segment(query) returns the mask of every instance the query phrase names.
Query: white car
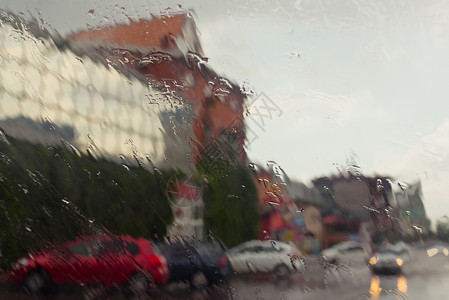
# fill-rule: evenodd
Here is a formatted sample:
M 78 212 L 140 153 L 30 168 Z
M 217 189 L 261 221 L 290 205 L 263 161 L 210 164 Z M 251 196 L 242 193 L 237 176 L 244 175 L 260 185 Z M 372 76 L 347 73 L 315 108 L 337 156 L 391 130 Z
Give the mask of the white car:
M 273 273 L 276 278 L 283 278 L 294 272 L 303 270 L 305 264 L 305 260 L 296 247 L 292 245 L 277 241 L 272 240 L 268 241 L 253 240 L 244 243 L 228 251 L 227 254 L 228 259 L 234 271 L 238 274 L 263 273 Z
M 332 263 L 343 264 L 351 265 L 356 264 L 366 263 L 369 258 L 369 254 L 358 242 L 352 241 L 347 241 L 336 244 L 332 247 L 322 251 L 322 255 L 325 260 Z

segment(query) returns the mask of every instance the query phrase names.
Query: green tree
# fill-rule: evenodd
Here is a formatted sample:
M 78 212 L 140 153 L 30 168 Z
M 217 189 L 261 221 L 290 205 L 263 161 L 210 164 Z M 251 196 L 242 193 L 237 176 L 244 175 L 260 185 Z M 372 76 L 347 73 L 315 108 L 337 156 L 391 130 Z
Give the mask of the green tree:
M 243 165 L 238 165 L 230 167 L 226 176 L 218 178 L 205 189 L 204 196 L 205 206 L 204 219 L 206 230 L 212 234 L 215 238 L 219 238 L 225 242 L 229 248 L 248 240 L 257 239 L 258 235 L 259 218 L 258 213 L 258 202 L 256 188 L 253 182 L 249 168 Z
M 125 166 L 103 159 L 96 159 L 88 155 L 82 155 L 64 145 L 51 147 L 40 144 L 32 144 L 6 136 L 9 143 L 0 142 L 0 248 L 3 254 L 2 265 L 7 267 L 11 262 L 28 252 L 45 246 L 47 240 L 56 243 L 69 240 L 80 234 L 91 234 L 95 228 L 105 228 L 115 234 L 128 234 L 135 236 L 151 237 L 157 234 L 160 238 L 165 235 L 167 225 L 174 221 L 163 183 L 163 175 L 152 174 L 141 166 Z

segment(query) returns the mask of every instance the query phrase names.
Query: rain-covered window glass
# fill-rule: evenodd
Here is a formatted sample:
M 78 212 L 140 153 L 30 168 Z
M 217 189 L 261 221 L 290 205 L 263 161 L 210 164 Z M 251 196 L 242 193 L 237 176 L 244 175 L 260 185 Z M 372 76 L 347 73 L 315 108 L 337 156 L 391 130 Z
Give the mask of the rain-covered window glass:
M 315 0 L 145 1 L 99 0 L 25 1 L 1 0 L 0 5 L 0 298 L 116 299 L 448 299 L 449 260 L 449 207 L 446 200 L 449 164 L 448 82 L 449 74 L 449 4 L 441 0 Z

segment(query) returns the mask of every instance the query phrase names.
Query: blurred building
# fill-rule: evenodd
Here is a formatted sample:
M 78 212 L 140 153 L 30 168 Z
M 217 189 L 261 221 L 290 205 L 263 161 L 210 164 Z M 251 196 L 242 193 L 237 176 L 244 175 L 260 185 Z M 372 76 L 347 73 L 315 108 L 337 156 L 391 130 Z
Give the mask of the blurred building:
M 177 110 L 171 117 L 173 121 L 172 127 L 176 130 L 177 138 L 183 139 L 183 144 L 188 146 L 191 150 L 184 153 L 176 153 L 170 156 L 184 156 L 185 160 L 197 164 L 208 145 L 220 139 L 224 141 L 232 147 L 222 148 L 230 158 L 242 161 L 247 157 L 244 147 L 245 133 L 243 119 L 245 97 L 238 86 L 214 72 L 207 64 L 207 60 L 203 55 L 195 23 L 189 13 L 164 16 L 152 16 L 148 19 L 135 21 L 130 20 L 128 24 L 117 24 L 113 26 L 78 32 L 68 37 L 70 46 L 75 52 L 95 54 L 104 59 L 110 64 L 120 69 L 132 70 L 143 76 L 148 83 L 162 91 L 167 96 L 166 103 Z M 148 95 L 148 102 L 158 106 L 157 99 L 153 99 L 152 95 Z
M 50 36 L 40 36 L 31 32 L 28 27 L 15 18 L 13 23 L 4 22 L 0 30 L 0 120 L 0 125 L 8 135 L 34 143 L 47 143 L 51 145 L 64 145 L 73 147 L 84 153 L 88 152 L 97 157 L 103 157 L 123 163 L 135 163 L 133 155 L 144 162 L 149 160 L 157 164 L 163 162 L 163 155 L 165 151 L 164 136 L 159 130 L 162 126 L 158 116 L 161 109 L 144 105 L 147 93 L 163 99 L 158 90 L 150 86 L 137 76 L 127 76 L 104 64 L 87 57 L 83 59 L 67 48 L 60 48 Z
M 323 233 L 322 219 L 319 204 L 321 201 L 321 196 L 317 190 L 306 186 L 303 183 L 292 181 L 290 179 L 280 166 L 273 162 L 267 162 L 267 168 L 262 168 L 256 165 L 254 168 L 256 175 L 254 180 L 258 191 L 260 218 L 260 239 L 275 239 L 296 244 L 299 249 L 305 253 L 319 253 L 322 247 Z
M 369 177 L 361 176 L 343 176 L 325 177 L 314 179 L 314 184 L 321 192 L 322 196 L 326 199 L 326 203 L 322 208 L 323 218 L 326 230 L 325 247 L 344 240 L 355 239 L 365 243 L 378 244 L 385 240 L 392 242 L 400 239 L 405 240 L 415 240 L 426 235 L 430 224 L 426 216 L 422 199 L 421 183 L 409 186 L 406 190 L 399 189 L 392 178 L 383 176 Z
M 144 20 L 131 20 L 127 23 L 77 32 L 65 38 L 56 38 L 43 31 L 35 24 L 26 24 L 14 15 L 11 22 L 5 22 L 0 30 L 0 116 L 0 124 L 7 129 L 4 133 L 39 142 L 62 142 L 83 152 L 127 164 L 139 164 L 151 170 L 156 166 L 160 168 L 178 168 L 188 173 L 196 172 L 199 162 L 207 161 L 206 169 L 214 167 L 218 164 L 210 159 L 218 156 L 209 150 L 219 151 L 228 161 L 243 162 L 246 157 L 245 149 L 244 104 L 245 96 L 237 85 L 219 75 L 208 66 L 201 47 L 195 23 L 188 12 L 164 16 L 150 16 Z M 199 200 L 192 209 L 173 207 L 179 232 L 184 228 L 189 232 L 202 233 L 201 225 L 196 217 L 202 210 Z M 9 127 L 22 120 L 30 120 L 20 132 Z M 53 135 L 50 139 L 47 135 L 46 124 L 51 124 Z M 33 124 L 42 124 L 43 130 Z
M 165 165 L 181 169 L 188 173 L 195 172 L 201 166 L 203 173 L 214 172 L 219 173 L 223 170 L 210 170 L 219 167 L 223 156 L 228 161 L 242 162 L 247 156 L 244 148 L 245 132 L 243 117 L 245 96 L 237 85 L 220 76 L 207 65 L 207 59 L 204 58 L 195 23 L 189 13 L 164 16 L 151 16 L 147 19 L 130 20 L 128 24 L 116 24 L 110 27 L 86 30 L 73 34 L 68 38 L 72 48 L 81 53 L 93 53 L 116 68 L 136 72 L 142 76 L 148 84 L 161 91 L 165 99 L 156 98 L 149 94 L 146 101 L 152 105 L 165 105 L 171 108 L 160 114 L 165 140 Z M 169 229 L 170 234 L 187 235 L 195 235 L 202 238 L 204 234 L 203 213 L 204 203 L 199 193 L 188 193 L 189 197 L 178 192 L 172 206 L 174 217 L 174 224 Z M 183 183 L 177 186 L 175 190 L 200 190 L 191 183 Z M 183 202 L 191 205 L 179 205 Z
M 303 183 L 292 181 L 284 174 L 281 178 L 269 170 L 257 168 L 261 218 L 262 238 L 268 237 L 296 243 L 300 249 L 306 253 L 315 253 L 321 249 L 330 247 L 337 243 L 350 240 L 358 241 L 369 251 L 384 241 L 394 242 L 398 240 L 413 241 L 424 238 L 428 235 L 430 223 L 426 215 L 422 198 L 422 188 L 420 182 L 408 185 L 396 181 L 389 177 L 381 176 L 366 177 L 361 175 L 355 176 L 351 174 L 317 178 L 312 182 L 314 186 L 308 186 Z M 276 188 L 282 185 L 282 189 Z
M 426 237 L 430 234 L 430 221 L 427 217 L 423 201 L 423 194 L 421 181 L 417 181 L 413 183 L 409 184 L 403 182 L 395 181 L 393 184 L 394 195 L 397 203 L 397 208 L 400 213 L 402 230 L 404 237 L 409 240 L 417 240 Z

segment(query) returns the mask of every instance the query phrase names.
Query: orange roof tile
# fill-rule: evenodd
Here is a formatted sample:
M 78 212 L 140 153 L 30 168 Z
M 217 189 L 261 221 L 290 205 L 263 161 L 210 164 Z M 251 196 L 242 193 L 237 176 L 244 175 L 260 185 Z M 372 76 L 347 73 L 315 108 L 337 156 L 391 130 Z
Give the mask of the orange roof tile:
M 169 44 L 177 36 L 183 36 L 182 28 L 186 21 L 186 14 L 179 14 L 177 15 L 156 17 L 154 16 L 149 20 L 140 19 L 138 22 L 130 20 L 130 24 L 117 24 L 113 26 L 94 29 L 90 29 L 76 33 L 68 37 L 69 40 L 73 40 L 99 42 L 106 42 L 117 45 L 121 47 L 132 46 L 138 47 L 166 49 L 173 47 Z M 166 40 L 168 38 L 172 40 Z

